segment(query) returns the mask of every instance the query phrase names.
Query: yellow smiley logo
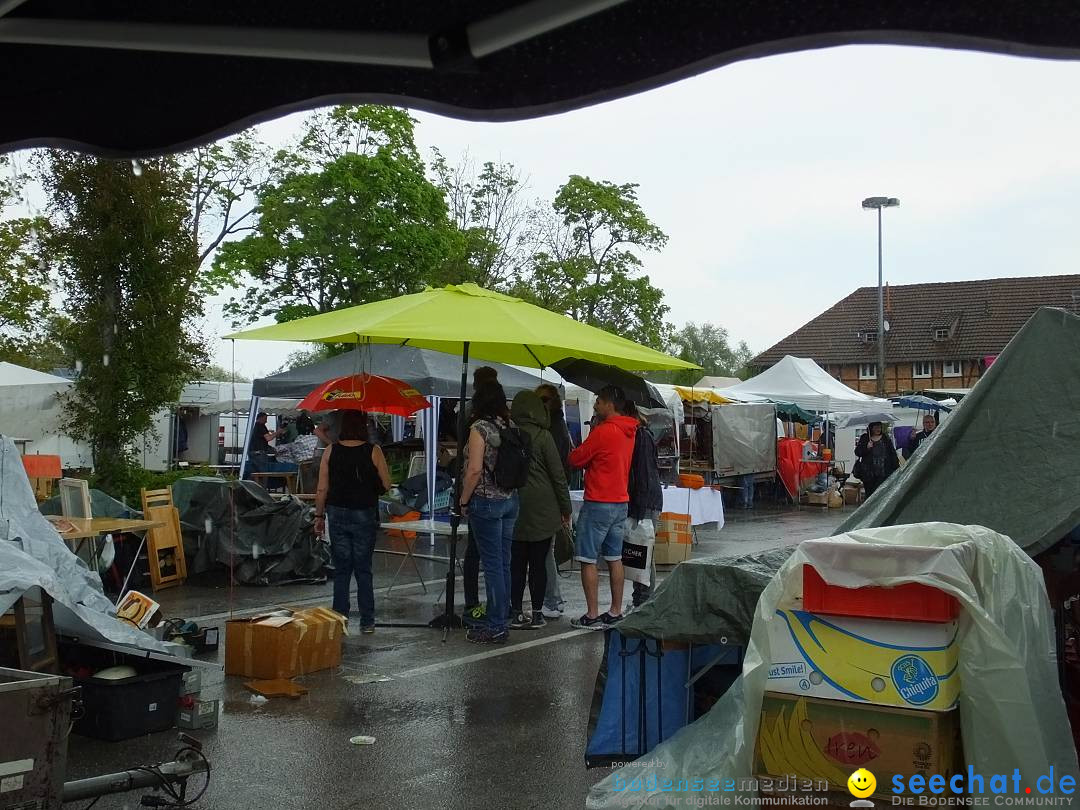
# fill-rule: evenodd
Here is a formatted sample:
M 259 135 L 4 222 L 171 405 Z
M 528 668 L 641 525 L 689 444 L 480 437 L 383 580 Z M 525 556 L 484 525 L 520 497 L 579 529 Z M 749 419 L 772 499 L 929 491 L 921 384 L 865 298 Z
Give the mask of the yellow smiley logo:
M 860 768 L 851 774 L 848 780 L 848 788 L 851 794 L 858 798 L 865 798 L 871 795 L 875 791 L 877 783 L 874 774 L 864 768 Z

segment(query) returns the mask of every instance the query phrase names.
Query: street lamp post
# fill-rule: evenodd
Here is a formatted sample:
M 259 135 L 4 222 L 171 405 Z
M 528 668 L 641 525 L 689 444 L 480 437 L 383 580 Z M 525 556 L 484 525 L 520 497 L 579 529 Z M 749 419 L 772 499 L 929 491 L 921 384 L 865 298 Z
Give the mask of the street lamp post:
M 878 360 L 877 379 L 878 396 L 885 397 L 885 326 L 883 292 L 882 251 L 882 209 L 888 207 L 899 207 L 899 202 L 898 198 L 880 197 L 872 197 L 862 200 L 863 209 L 877 209 L 878 237 Z

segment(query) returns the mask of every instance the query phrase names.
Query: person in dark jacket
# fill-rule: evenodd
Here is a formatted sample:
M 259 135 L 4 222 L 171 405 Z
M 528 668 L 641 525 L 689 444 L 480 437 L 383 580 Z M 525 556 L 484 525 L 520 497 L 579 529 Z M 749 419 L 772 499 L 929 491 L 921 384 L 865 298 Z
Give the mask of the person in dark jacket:
M 511 409 L 512 422 L 530 439 L 531 457 L 527 484 L 518 491 L 520 502 L 511 553 L 511 629 L 543 627 L 546 623 L 542 614 L 542 607 L 547 585 L 546 563 L 556 533 L 570 524 L 571 503 L 562 462 L 550 431 L 550 416 L 540 397 L 532 391 L 522 391 L 515 396 Z M 531 615 L 522 608 L 527 574 L 532 605 Z
M 882 422 L 873 422 L 868 425 L 867 433 L 861 436 L 855 449 L 855 454 L 859 460 L 860 470 L 854 475 L 861 480 L 866 491 L 866 496 L 870 497 L 899 466 L 899 461 L 892 440 L 884 433 Z
M 937 422 L 935 416 L 929 413 L 923 416 L 923 430 L 912 435 L 907 444 L 903 449 L 903 456 L 905 460 L 909 460 L 915 454 L 922 442 L 930 438 L 937 426 Z
M 659 472 L 657 444 L 648 428 L 647 421 L 639 412 L 634 402 L 627 400 L 622 410 L 623 415 L 637 419 L 640 423 L 637 429 L 628 482 L 628 517 L 637 520 L 651 520 L 655 525 L 663 508 L 663 491 Z M 632 604 L 637 607 L 644 603 L 651 594 L 652 586 L 635 581 L 632 590 Z M 655 583 L 655 565 L 652 565 L 650 582 Z
M 546 383 L 539 386 L 536 390 L 549 415 L 550 421 L 549 429 L 562 464 L 567 482 L 571 481 L 572 473 L 568 458 L 573 445 L 566 422 L 562 401 L 558 388 L 554 385 Z M 555 558 L 555 543 L 552 543 L 547 557 L 546 568 L 546 590 L 542 611 L 544 617 L 550 619 L 560 618 L 563 614 L 564 601 L 561 595 L 558 568 Z

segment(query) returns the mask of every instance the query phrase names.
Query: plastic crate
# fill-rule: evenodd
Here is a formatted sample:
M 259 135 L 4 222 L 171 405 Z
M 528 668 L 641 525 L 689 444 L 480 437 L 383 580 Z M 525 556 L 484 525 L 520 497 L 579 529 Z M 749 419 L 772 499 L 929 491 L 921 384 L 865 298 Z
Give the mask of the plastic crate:
M 854 589 L 827 584 L 812 565 L 803 565 L 803 609 L 809 612 L 827 615 L 875 618 L 922 622 L 948 622 L 958 617 L 960 608 L 958 601 L 946 592 L 918 583 L 908 583 L 892 587 L 873 586 Z
M 96 655 L 103 651 L 80 648 L 64 650 L 65 662 L 91 667 L 95 671 L 111 665 L 130 665 L 136 669 L 136 676 L 114 680 L 74 676 L 74 684 L 82 687 L 83 716 L 74 723 L 73 731 L 83 736 L 109 741 L 119 741 L 169 729 L 175 726 L 183 678 L 189 668 L 176 664 L 139 657 L 114 654 Z
M 452 488 L 436 493 L 433 502 L 433 511 L 448 511 L 450 507 L 450 503 L 453 490 Z

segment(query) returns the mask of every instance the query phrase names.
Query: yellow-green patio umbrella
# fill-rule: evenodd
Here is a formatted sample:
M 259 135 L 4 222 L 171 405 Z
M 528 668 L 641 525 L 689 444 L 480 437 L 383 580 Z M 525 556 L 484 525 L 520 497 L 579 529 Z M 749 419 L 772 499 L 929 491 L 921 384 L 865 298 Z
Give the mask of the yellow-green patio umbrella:
M 566 358 L 585 358 L 631 371 L 693 369 L 697 366 L 510 296 L 487 290 L 473 284 L 461 284 L 358 306 L 228 335 L 230 339 L 345 343 L 352 342 L 395 343 L 456 354 L 466 346 L 472 358 L 542 369 Z
M 462 355 L 461 403 L 467 399 L 467 364 L 469 357 L 501 363 L 542 368 L 564 359 L 583 358 L 629 370 L 697 369 L 697 366 L 572 319 L 506 295 L 484 289 L 474 284 L 464 284 L 436 289 L 228 335 L 228 339 L 348 343 L 353 342 L 392 343 Z M 456 479 L 451 518 L 450 564 L 447 576 L 445 616 L 431 624 L 448 630 L 457 621 L 454 609 L 457 534 L 460 523 L 458 506 L 463 475 Z M 458 458 L 463 458 L 465 435 L 465 407 L 459 408 Z

